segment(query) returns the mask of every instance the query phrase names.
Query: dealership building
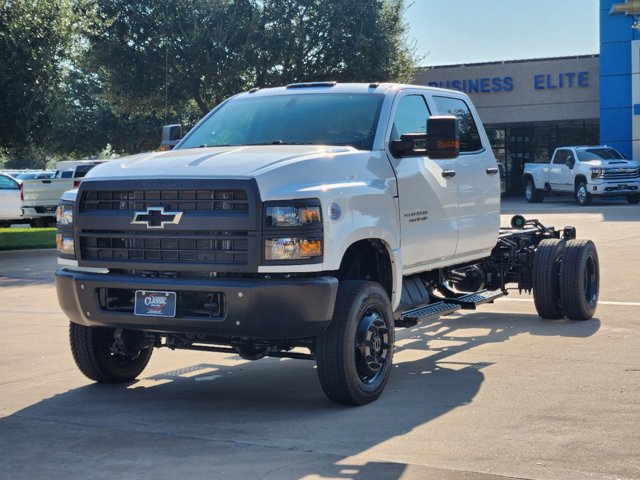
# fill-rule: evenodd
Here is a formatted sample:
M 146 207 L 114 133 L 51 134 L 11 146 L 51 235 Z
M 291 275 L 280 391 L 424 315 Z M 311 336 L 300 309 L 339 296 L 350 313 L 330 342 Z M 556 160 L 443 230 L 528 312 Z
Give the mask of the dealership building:
M 505 165 L 508 193 L 516 195 L 522 193 L 522 177 L 524 162 L 549 161 L 554 149 L 559 146 L 606 144 L 617 148 L 629 158 L 640 159 L 640 32 L 637 28 L 639 11 L 634 11 L 632 3 L 610 0 L 600 0 L 600 55 L 579 56 L 429 67 L 418 71 L 413 83 L 455 89 L 467 93 L 473 101 L 484 124 L 497 159 Z

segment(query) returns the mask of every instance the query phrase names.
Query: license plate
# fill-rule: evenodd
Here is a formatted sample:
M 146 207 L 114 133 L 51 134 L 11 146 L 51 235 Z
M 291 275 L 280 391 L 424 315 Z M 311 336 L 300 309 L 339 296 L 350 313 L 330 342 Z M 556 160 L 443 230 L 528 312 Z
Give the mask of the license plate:
M 620 185 L 618 186 L 619 190 L 625 190 L 627 189 L 627 185 Z
M 135 301 L 134 314 L 138 316 L 171 317 L 175 317 L 176 311 L 176 292 L 154 291 L 149 291 L 137 290 L 135 293 Z

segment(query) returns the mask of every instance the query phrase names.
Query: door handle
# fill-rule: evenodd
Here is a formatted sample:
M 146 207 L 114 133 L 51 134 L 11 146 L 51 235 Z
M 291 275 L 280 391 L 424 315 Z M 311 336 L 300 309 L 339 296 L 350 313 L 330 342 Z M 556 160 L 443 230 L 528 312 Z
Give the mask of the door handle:
M 496 167 L 490 167 L 486 169 L 486 173 L 489 175 L 494 175 L 499 173 L 499 169 Z
M 455 176 L 456 174 L 455 170 L 443 170 L 441 174 L 443 178 L 451 178 Z

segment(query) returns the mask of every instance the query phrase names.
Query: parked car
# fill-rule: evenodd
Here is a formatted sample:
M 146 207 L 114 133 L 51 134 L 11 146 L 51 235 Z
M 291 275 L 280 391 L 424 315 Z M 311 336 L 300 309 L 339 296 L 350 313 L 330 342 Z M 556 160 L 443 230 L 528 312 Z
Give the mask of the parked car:
M 526 163 L 523 178 L 525 189 L 524 194 L 527 202 L 532 203 L 542 202 L 546 194 L 572 194 L 580 205 L 589 205 L 594 197 L 624 196 L 630 204 L 640 203 L 640 164 L 636 161 L 626 159 L 616 149 L 606 146 L 571 146 L 557 148 L 549 163 Z
M 16 221 L 20 220 L 22 215 L 21 206 L 21 197 L 20 182 L 8 175 L 4 174 L 0 174 L 0 227 L 5 227 Z

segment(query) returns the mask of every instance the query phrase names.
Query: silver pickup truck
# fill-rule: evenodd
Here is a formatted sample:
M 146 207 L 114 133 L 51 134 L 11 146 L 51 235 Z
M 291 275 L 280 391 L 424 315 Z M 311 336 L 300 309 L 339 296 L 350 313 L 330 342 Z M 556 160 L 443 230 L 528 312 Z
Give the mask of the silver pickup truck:
M 570 146 L 556 149 L 549 163 L 525 163 L 524 173 L 525 199 L 530 203 L 542 202 L 545 195 L 550 193 L 573 194 L 580 205 L 589 205 L 594 196 L 625 196 L 630 204 L 637 204 L 640 200 L 640 166 L 637 161 L 627 160 L 616 149 L 606 146 Z

